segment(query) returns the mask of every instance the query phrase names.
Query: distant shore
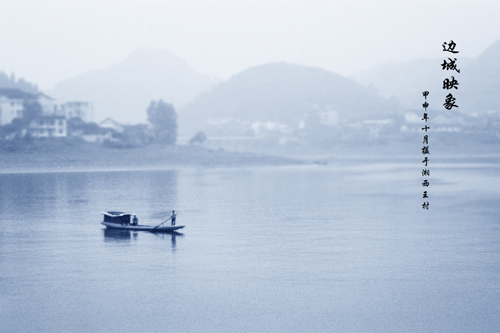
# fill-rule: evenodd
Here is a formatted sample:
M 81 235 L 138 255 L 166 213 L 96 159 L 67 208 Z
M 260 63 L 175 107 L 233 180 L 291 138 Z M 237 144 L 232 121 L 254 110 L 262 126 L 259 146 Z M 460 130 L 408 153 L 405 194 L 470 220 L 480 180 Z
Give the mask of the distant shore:
M 198 146 L 178 145 L 167 146 L 163 145 L 151 145 L 135 148 L 120 149 L 104 147 L 96 144 L 63 142 L 34 142 L 29 146 L 19 150 L 9 152 L 5 151 L 0 151 L 0 173 L 33 172 L 93 171 L 116 170 L 165 169 L 185 167 L 225 167 L 248 166 L 277 166 L 305 164 L 302 160 L 291 158 L 248 153 L 238 153 L 226 151 L 221 149 L 213 150 Z
M 422 159 L 421 146 L 418 142 L 409 147 L 405 144 L 380 145 L 347 147 L 332 147 L 331 152 L 309 150 L 295 151 L 280 151 L 265 153 L 234 152 L 218 148 L 209 148 L 197 145 L 160 145 L 154 144 L 133 148 L 111 148 L 100 145 L 72 140 L 38 140 L 12 150 L 0 149 L 0 173 L 18 173 L 92 171 L 151 170 L 183 168 L 207 168 L 310 165 L 334 165 L 341 166 L 359 164 L 382 164 L 387 163 L 410 164 L 418 168 Z M 432 161 L 435 165 L 446 164 L 500 164 L 500 153 L 495 145 L 481 145 L 463 148 L 437 144 L 432 147 Z

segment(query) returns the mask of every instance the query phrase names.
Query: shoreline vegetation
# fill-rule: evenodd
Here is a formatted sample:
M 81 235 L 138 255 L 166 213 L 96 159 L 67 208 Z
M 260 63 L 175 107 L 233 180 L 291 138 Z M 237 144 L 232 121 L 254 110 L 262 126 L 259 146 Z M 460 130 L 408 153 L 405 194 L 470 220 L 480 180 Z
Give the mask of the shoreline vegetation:
M 87 171 L 153 170 L 169 169 L 184 167 L 215 167 L 270 166 L 298 165 L 308 163 L 300 159 L 252 153 L 231 152 L 220 149 L 214 150 L 195 145 L 164 145 L 154 144 L 133 148 L 122 149 L 118 148 L 111 148 L 96 144 L 66 140 L 56 139 L 52 140 L 38 140 L 25 144 L 22 148 L 11 151 L 0 151 L 0 173 L 21 173 Z

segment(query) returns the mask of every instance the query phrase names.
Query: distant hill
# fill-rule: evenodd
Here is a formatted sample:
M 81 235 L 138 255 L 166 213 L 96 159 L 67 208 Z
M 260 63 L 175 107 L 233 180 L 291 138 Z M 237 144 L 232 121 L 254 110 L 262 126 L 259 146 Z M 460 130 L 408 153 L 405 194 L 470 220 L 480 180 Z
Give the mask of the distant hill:
M 189 102 L 202 92 L 210 89 L 216 80 L 198 73 L 182 60 L 162 49 L 141 49 L 135 51 L 125 60 L 115 65 L 102 69 L 92 71 L 69 79 L 59 83 L 49 94 L 61 101 L 80 100 L 92 102 L 94 107 L 94 120 L 101 120 L 110 116 L 120 122 L 144 122 L 146 118 L 146 110 L 151 100 L 161 99 L 174 105 L 176 109 Z
M 285 126 L 295 128 L 312 116 L 331 115 L 332 121 L 342 122 L 359 118 L 365 119 L 391 113 L 395 109 L 390 103 L 363 86 L 341 76 L 323 69 L 285 63 L 271 63 L 247 69 L 213 88 L 211 92 L 203 94 L 193 102 L 181 109 L 180 116 L 181 133 L 191 134 L 198 130 L 202 130 L 214 135 L 244 135 L 243 131 L 249 131 L 251 127 L 259 123 L 273 123 L 277 126 Z
M 409 108 L 418 108 L 422 101 L 422 97 L 421 92 L 426 90 L 431 91 L 439 89 L 442 81 L 442 73 L 439 71 L 440 59 L 420 59 L 403 63 L 387 64 L 371 70 L 363 72 L 360 76 L 358 81 L 364 85 L 374 90 L 383 97 L 396 100 L 402 107 Z M 435 97 L 432 93 L 428 98 Z
M 461 86 L 457 95 L 457 104 L 460 97 L 462 112 L 477 112 L 500 111 L 500 99 L 498 98 L 500 94 L 500 39 L 488 48 L 478 57 L 471 62 L 461 73 Z

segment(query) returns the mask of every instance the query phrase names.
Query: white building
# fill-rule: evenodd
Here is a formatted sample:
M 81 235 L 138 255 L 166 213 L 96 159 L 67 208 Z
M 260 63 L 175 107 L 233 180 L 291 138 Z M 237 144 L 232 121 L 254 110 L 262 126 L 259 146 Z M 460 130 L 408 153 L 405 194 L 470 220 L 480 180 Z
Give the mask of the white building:
M 106 118 L 106 119 L 102 121 L 99 123 L 99 127 L 104 128 L 111 129 L 119 133 L 120 133 L 124 130 L 123 129 L 122 125 L 115 120 L 111 118 Z
M 104 134 L 84 134 L 80 136 L 84 141 L 94 143 L 102 143 L 107 140 L 111 141 L 113 140 L 112 133 L 110 130 L 109 132 L 108 132 Z
M 28 133 L 33 137 L 41 138 L 42 137 L 67 137 L 67 119 L 63 116 L 41 116 L 34 119 L 30 124 L 28 129 Z
M 42 109 L 42 115 L 46 116 L 55 115 L 62 115 L 58 113 L 56 101 L 55 99 L 42 93 L 38 93 L 40 94 L 37 94 L 37 101 L 39 102 Z
M 33 94 L 27 93 L 18 89 L 8 88 L 0 88 L 0 125 L 10 124 L 14 118 L 22 117 L 23 107 L 25 101 L 33 100 L 37 100 L 37 96 Z
M 79 101 L 70 101 L 61 105 L 62 114 L 63 113 L 67 119 L 78 118 L 82 119 L 83 121 L 88 122 L 92 120 L 92 107 L 91 103 L 87 102 Z

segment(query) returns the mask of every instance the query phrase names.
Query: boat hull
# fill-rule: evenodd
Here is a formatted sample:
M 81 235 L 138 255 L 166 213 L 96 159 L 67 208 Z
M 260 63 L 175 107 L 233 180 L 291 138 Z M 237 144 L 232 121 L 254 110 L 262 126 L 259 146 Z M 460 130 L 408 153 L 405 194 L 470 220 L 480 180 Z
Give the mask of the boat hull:
M 178 230 L 184 228 L 184 226 L 163 226 L 159 227 L 146 225 L 129 225 L 125 224 L 123 225 L 118 223 L 106 222 L 104 222 L 104 221 L 100 223 L 108 228 L 115 229 L 138 231 L 163 232 L 170 232 Z

